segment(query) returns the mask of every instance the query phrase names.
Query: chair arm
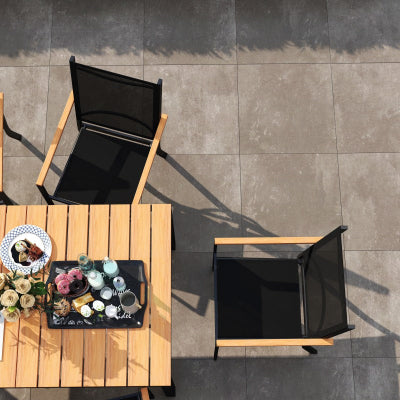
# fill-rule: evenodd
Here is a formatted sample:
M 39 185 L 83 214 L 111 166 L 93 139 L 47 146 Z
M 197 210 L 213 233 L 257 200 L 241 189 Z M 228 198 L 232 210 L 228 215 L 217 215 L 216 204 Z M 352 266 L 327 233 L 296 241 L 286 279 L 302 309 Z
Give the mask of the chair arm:
M 214 238 L 214 245 L 248 245 L 253 244 L 257 245 L 266 244 L 313 244 L 317 242 L 324 237 L 236 237 L 232 238 Z
M 49 169 L 57 148 L 72 108 L 74 101 L 73 91 L 71 91 L 64 109 L 58 124 L 57 128 L 45 159 L 43 165 L 36 183 L 37 186 L 43 186 L 46 177 Z
M 144 190 L 145 185 L 153 163 L 158 148 L 160 144 L 161 138 L 168 118 L 168 114 L 162 114 L 160 121 L 158 125 L 156 133 L 152 144 L 141 176 L 132 204 L 134 205 L 139 204 L 141 198 Z
M 230 339 L 216 340 L 216 346 L 221 347 L 238 347 L 273 346 L 330 346 L 334 344 L 334 340 L 331 338 L 301 338 L 297 339 L 234 339 Z
M 3 191 L 3 134 L 4 136 L 3 129 L 4 109 L 4 95 L 1 91 L 0 94 L 0 193 L 4 192 Z

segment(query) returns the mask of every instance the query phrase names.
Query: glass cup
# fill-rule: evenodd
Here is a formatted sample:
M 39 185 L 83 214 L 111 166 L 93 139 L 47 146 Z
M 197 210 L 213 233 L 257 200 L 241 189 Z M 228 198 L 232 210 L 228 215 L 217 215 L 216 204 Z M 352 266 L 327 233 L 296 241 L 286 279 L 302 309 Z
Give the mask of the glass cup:
M 91 271 L 95 269 L 93 260 L 86 255 L 87 254 L 81 253 L 83 254 L 79 254 L 78 259 L 79 268 L 86 277 L 90 272 Z

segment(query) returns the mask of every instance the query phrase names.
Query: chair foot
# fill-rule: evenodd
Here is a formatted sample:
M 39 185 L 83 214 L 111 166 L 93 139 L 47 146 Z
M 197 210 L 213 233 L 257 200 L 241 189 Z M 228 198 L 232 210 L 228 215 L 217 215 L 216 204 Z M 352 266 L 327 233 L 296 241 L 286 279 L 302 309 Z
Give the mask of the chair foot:
M 171 379 L 171 386 L 163 386 L 162 389 L 163 390 L 166 397 L 176 397 L 176 387 L 174 383 L 173 379 Z
M 216 361 L 218 357 L 218 355 L 219 347 L 217 346 L 215 346 L 214 355 L 214 361 Z
M 318 354 L 317 348 L 316 350 L 314 347 L 310 346 L 302 346 L 303 349 L 308 352 L 308 353 L 313 355 Z

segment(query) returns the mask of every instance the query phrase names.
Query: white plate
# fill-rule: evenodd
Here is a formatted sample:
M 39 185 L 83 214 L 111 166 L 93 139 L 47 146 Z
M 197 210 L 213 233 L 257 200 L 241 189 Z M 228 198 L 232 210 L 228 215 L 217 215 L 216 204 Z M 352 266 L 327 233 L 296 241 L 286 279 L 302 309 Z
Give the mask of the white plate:
M 11 271 L 20 271 L 25 274 L 36 273 L 46 265 L 50 258 L 52 249 L 51 241 L 47 233 L 40 228 L 34 225 L 21 225 L 11 230 L 4 238 L 0 246 L 0 256 L 3 263 L 6 268 Z M 11 248 L 17 241 L 26 239 L 35 244 L 43 251 L 42 257 L 28 266 L 24 266 L 14 261 L 11 254 Z

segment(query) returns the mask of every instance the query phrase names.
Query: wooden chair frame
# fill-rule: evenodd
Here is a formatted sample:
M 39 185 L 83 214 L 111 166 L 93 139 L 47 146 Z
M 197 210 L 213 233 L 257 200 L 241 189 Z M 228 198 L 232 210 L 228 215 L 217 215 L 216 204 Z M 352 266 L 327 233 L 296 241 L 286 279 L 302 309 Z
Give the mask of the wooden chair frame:
M 311 354 L 316 354 L 317 350 L 312 346 L 332 346 L 335 341 L 331 338 L 305 338 L 283 339 L 225 339 L 221 340 L 216 337 L 215 341 L 214 360 L 217 360 L 219 347 L 255 347 L 278 346 L 300 346 Z M 233 238 L 215 238 L 214 241 L 213 264 L 213 269 L 214 271 L 216 261 L 217 247 L 219 245 L 271 245 L 294 244 L 314 244 L 324 237 L 239 237 L 235 237 Z
M 70 114 L 74 103 L 73 91 L 71 91 L 60 119 L 52 141 L 37 180 L 36 185 L 48 204 L 53 204 L 53 197 L 49 195 L 44 186 L 44 182 L 49 170 L 56 151 Z M 168 118 L 168 114 L 162 114 L 153 140 L 150 149 L 135 195 L 132 204 L 139 204 L 156 154 L 159 154 L 165 158 L 167 154 L 161 150 L 160 145 L 161 138 Z M 67 202 L 72 204 L 72 202 Z

